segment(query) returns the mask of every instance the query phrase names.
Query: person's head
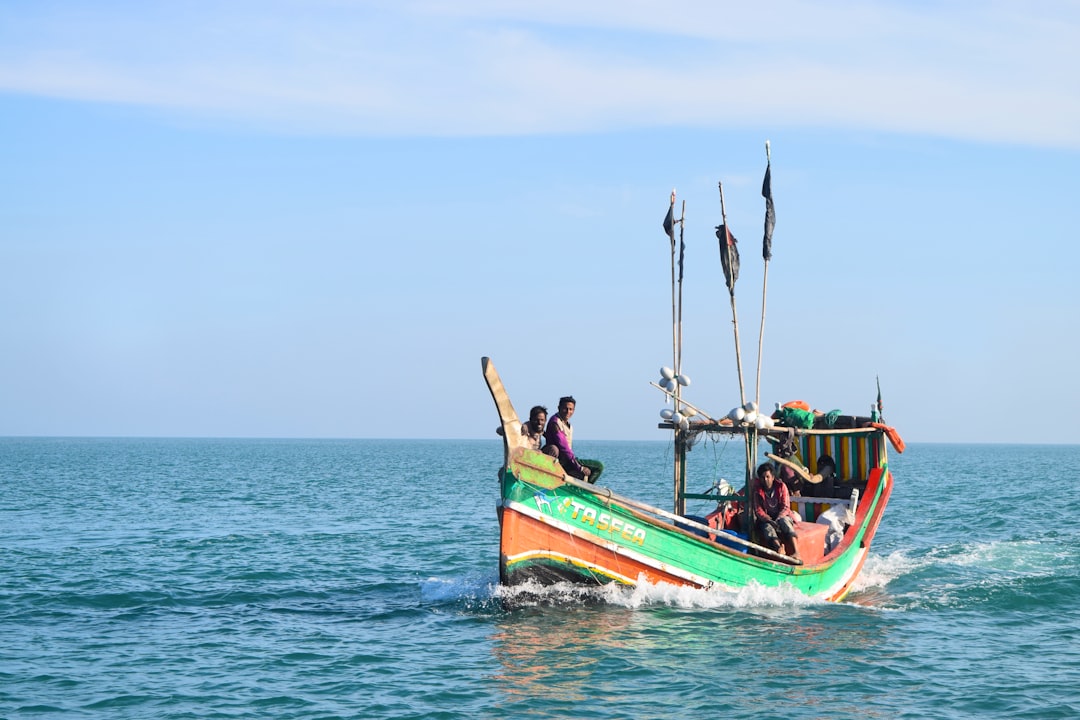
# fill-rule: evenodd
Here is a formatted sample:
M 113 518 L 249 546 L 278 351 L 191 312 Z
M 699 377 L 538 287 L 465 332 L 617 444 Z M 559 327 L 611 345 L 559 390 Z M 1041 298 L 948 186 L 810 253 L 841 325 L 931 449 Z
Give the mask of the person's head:
M 766 489 L 771 489 L 776 478 L 774 468 L 771 463 L 763 463 L 757 468 L 756 475 L 758 481 L 762 483 Z
M 564 421 L 569 419 L 574 413 L 576 405 L 575 399 L 571 396 L 565 396 L 560 398 L 559 402 L 558 413 L 563 419 Z
M 824 477 L 835 475 L 836 469 L 836 464 L 834 459 L 829 455 L 823 455 L 818 458 L 817 465 L 817 473 L 822 475 Z
M 529 418 L 530 423 L 535 427 L 543 427 L 547 419 L 548 412 L 546 407 L 537 405 L 531 408 Z

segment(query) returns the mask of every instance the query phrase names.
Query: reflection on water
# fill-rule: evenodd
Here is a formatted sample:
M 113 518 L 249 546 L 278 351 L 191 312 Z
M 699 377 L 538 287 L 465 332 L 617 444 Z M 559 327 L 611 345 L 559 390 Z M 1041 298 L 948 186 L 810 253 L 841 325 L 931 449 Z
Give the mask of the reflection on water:
M 749 599 L 750 592 L 722 593 L 665 586 L 618 590 L 607 602 L 574 605 L 568 586 L 555 587 L 533 605 L 511 610 L 494 619 L 489 645 L 500 669 L 491 678 L 503 700 L 501 709 L 509 713 L 542 700 L 550 711 L 596 699 L 598 690 L 637 704 L 653 693 L 686 698 L 687 708 L 748 711 L 750 699 L 821 715 L 848 714 L 874 718 L 888 715 L 864 704 L 881 689 L 857 673 L 858 658 L 885 651 L 894 621 L 887 614 L 855 605 L 827 604 L 796 598 L 782 590 L 757 588 L 756 603 Z M 652 601 L 631 601 L 631 597 L 648 595 Z M 533 588 L 532 594 L 544 594 L 544 589 Z
M 508 614 L 496 622 L 491 638 L 493 652 L 503 670 L 496 677 L 509 699 L 541 697 L 569 702 L 579 702 L 589 696 L 589 684 L 594 672 L 594 666 L 625 645 L 628 640 L 626 631 L 633 619 L 634 610 L 615 607 L 565 607 L 545 606 Z

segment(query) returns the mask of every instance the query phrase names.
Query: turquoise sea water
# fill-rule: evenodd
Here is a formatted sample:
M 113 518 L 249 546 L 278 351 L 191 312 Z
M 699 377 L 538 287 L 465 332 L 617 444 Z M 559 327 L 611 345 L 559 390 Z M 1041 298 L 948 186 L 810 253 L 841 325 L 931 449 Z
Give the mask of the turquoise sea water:
M 1080 473 L 1080 446 L 911 445 L 903 456 L 891 455 L 897 485 L 860 583 L 845 604 L 824 604 L 782 590 L 704 591 L 657 587 L 610 591 L 600 603 L 558 586 L 529 601 L 497 586 L 496 470 L 502 457 L 499 441 L 319 441 L 6 438 L 0 449 L 0 718 L 31 718 L 1074 718 L 1080 716 L 1080 503 L 1072 486 Z M 579 438 L 578 453 L 605 461 L 604 485 L 670 508 L 671 445 L 664 443 L 591 443 Z M 718 477 L 739 478 L 740 447 L 702 442 L 690 455 L 702 491 Z

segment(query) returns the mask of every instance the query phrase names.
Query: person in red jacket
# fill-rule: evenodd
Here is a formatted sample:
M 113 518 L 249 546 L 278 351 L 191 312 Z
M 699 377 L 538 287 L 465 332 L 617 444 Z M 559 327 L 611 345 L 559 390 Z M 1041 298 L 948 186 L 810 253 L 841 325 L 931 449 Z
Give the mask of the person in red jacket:
M 775 551 L 780 551 L 782 542 L 787 555 L 795 559 L 800 559 L 794 540 L 798 537 L 795 528 L 793 514 L 790 507 L 790 494 L 785 484 L 777 480 L 773 465 L 769 463 L 764 463 L 757 468 L 753 499 L 755 522 L 759 543 Z

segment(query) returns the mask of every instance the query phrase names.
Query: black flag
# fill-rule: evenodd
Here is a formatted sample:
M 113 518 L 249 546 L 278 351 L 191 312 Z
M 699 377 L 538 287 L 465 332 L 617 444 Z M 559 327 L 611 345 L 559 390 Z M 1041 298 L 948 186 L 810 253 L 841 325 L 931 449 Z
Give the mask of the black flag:
M 766 200 L 766 212 L 764 224 L 763 253 L 763 257 L 766 262 L 771 259 L 771 243 L 775 220 L 774 206 L 771 188 L 771 163 L 768 162 L 762 188 L 762 195 Z
M 884 423 L 883 415 L 883 411 L 882 400 L 879 377 L 876 376 L 877 388 L 877 408 L 878 421 Z
M 680 234 L 679 268 L 678 280 L 681 285 L 683 278 L 684 257 L 685 251 L 685 244 L 682 238 L 682 234 Z
M 726 282 L 729 292 L 733 293 L 735 282 L 738 278 L 739 268 L 739 257 L 736 237 L 723 225 L 716 227 L 716 235 L 720 242 L 721 260 Z
M 672 243 L 674 243 L 674 237 L 673 233 L 674 229 L 674 221 L 673 212 L 674 204 L 673 201 L 662 224 L 666 234 L 671 238 Z

